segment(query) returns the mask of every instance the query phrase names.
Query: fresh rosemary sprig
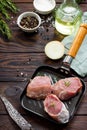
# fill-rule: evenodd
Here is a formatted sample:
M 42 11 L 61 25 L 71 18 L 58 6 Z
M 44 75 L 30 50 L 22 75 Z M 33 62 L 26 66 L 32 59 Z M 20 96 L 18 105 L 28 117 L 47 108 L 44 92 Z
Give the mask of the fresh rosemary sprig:
M 0 12 L 3 14 L 0 14 L 8 20 L 10 20 L 10 17 L 8 13 L 7 14 L 7 10 L 3 7 L 4 6 L 0 4 Z
M 2 32 L 2 34 L 7 36 L 8 40 L 9 39 L 13 36 L 11 36 L 11 31 L 9 27 L 3 19 L 0 19 L 0 32 Z
M 11 19 L 10 18 L 9 12 L 11 12 L 15 13 L 19 10 L 18 9 L 16 6 L 12 1 L 13 0 L 0 0 L 0 32 L 9 39 L 12 37 L 11 31 L 7 23 L 6 22 L 6 21 Z

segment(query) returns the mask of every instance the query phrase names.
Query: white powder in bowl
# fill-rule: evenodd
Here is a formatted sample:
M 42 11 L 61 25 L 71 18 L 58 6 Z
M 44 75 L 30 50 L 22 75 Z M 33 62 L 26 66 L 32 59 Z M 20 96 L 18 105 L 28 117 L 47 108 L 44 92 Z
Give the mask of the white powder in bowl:
M 35 3 L 34 4 L 36 8 L 37 9 L 41 11 L 45 11 L 52 10 L 53 9 L 55 5 L 55 1 L 51 0 L 35 0 Z

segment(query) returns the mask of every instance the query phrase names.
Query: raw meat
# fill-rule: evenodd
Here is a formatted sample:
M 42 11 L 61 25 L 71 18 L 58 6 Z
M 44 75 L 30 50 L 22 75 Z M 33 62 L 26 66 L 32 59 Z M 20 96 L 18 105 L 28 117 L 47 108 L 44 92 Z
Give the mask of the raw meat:
M 38 99 L 44 99 L 47 95 L 51 93 L 51 82 L 49 77 L 47 76 L 35 76 L 37 77 L 33 77 L 35 78 L 31 80 L 27 87 L 27 91 L 26 95 L 31 98 Z
M 61 102 L 57 96 L 53 94 L 49 94 L 45 99 L 43 103 L 44 103 L 44 109 L 46 112 L 47 114 L 48 112 L 48 115 L 58 122 L 61 123 L 67 123 L 69 120 L 69 112 L 66 108 L 63 102 Z
M 61 100 L 66 100 L 74 96 L 81 90 L 82 86 L 82 84 L 79 78 L 77 77 L 72 77 L 68 78 L 62 79 L 58 81 L 53 85 L 52 86 L 52 90 L 53 94 L 57 95 Z

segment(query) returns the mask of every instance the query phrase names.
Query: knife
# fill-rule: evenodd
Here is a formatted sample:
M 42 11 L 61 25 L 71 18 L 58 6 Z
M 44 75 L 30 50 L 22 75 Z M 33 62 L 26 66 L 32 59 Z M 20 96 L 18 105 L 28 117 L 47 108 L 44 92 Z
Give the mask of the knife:
M 8 100 L 7 98 L 1 95 L 0 96 L 0 97 L 4 104 L 6 108 L 6 109 L 8 112 L 10 116 L 21 129 L 22 130 L 32 130 L 32 128 L 31 124 L 26 121 L 21 115 L 13 106 Z

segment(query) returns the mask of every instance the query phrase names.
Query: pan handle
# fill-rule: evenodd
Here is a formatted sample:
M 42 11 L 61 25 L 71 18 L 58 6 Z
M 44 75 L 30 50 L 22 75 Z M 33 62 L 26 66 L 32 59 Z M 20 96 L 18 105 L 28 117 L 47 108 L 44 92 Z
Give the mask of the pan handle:
M 72 57 L 72 58 L 76 58 L 75 57 L 81 45 L 84 38 L 87 33 L 87 24 L 81 24 L 76 36 L 70 49 L 68 53 L 68 55 Z

